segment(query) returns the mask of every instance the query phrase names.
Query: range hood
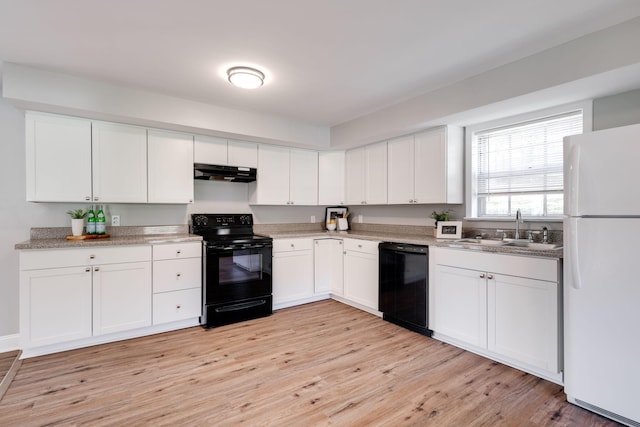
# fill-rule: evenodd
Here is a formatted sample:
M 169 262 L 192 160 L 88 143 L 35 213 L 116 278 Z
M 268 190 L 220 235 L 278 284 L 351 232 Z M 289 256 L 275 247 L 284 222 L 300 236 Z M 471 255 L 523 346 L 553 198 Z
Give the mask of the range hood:
M 213 165 L 198 163 L 194 163 L 194 179 L 205 180 L 212 180 L 232 182 L 244 182 L 244 183 L 256 181 L 257 170 L 254 168 L 219 165 Z

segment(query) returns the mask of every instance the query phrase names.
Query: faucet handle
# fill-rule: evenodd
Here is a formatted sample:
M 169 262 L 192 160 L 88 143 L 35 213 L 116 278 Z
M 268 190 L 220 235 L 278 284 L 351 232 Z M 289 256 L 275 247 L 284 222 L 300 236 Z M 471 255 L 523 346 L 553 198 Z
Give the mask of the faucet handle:
M 497 229 L 496 232 L 497 233 L 502 233 L 502 238 L 503 240 L 507 238 L 507 234 L 506 230 L 501 229 Z

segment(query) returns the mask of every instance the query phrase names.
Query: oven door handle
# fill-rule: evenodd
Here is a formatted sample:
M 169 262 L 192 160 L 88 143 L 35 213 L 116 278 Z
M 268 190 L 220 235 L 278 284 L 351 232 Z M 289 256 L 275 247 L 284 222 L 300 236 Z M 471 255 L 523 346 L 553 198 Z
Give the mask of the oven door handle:
M 242 310 L 258 306 L 264 305 L 268 302 L 263 299 L 259 300 L 232 304 L 219 307 L 214 310 L 219 313 L 226 312 Z

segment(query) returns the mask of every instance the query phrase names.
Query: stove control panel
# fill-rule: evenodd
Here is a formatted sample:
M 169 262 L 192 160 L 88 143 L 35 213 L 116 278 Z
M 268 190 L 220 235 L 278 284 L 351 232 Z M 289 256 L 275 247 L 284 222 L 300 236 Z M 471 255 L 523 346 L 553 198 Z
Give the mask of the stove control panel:
M 253 222 L 252 214 L 192 214 L 192 225 L 199 227 L 209 227 L 216 228 L 228 226 L 252 226 Z

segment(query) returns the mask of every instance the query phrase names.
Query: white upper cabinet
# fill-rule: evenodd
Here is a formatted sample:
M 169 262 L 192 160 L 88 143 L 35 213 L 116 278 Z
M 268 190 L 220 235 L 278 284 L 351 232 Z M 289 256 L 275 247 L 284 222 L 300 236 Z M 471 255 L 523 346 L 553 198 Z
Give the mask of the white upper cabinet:
M 341 205 L 345 203 L 345 151 L 335 151 L 333 152 L 320 152 L 318 155 L 318 205 Z
M 118 202 L 139 203 L 147 203 L 147 129 L 134 126 L 102 122 L 92 122 L 92 154 L 93 176 L 93 201 L 104 203 Z
M 222 138 L 206 136 L 196 135 L 194 147 L 194 163 L 198 163 L 244 167 L 257 168 L 258 144 L 252 142 L 233 140 L 229 140 Z
M 389 189 L 389 204 L 403 204 L 420 203 L 424 204 L 453 203 L 463 203 L 463 141 L 461 128 L 446 126 L 389 141 L 389 157 L 388 161 L 389 173 L 388 181 Z
M 346 198 L 348 204 L 387 204 L 387 143 L 383 142 L 356 149 L 347 151 L 346 156 Z
M 148 202 L 153 203 L 192 203 L 194 195 L 193 172 L 193 136 L 187 134 L 149 129 L 148 134 Z
M 91 121 L 83 119 L 34 113 L 27 112 L 26 117 L 26 167 L 27 201 L 56 202 L 84 202 L 92 200 L 91 166 Z
M 258 162 L 257 181 L 249 183 L 250 203 L 264 205 L 317 205 L 318 167 L 318 152 L 306 150 L 291 149 L 268 145 L 260 145 L 258 152 Z

